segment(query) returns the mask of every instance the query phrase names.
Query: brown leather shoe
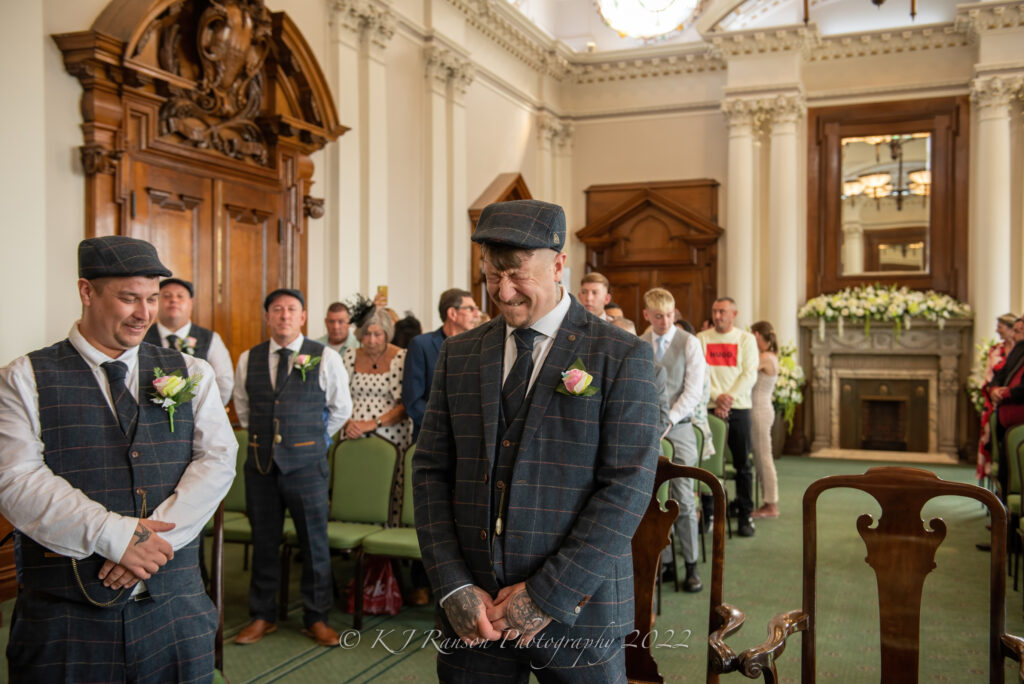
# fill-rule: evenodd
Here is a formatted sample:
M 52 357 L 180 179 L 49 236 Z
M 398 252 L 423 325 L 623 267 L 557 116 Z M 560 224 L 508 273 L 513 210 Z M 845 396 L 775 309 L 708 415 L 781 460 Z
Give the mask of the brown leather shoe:
M 409 593 L 406 601 L 409 606 L 424 606 L 430 604 L 430 590 L 425 587 L 418 587 L 412 589 Z
M 314 640 L 319 645 L 327 647 L 335 647 L 340 645 L 338 633 L 322 621 L 316 622 L 307 629 L 302 630 L 302 634 Z
M 264 636 L 275 632 L 277 628 L 277 624 L 261 619 L 255 619 L 240 632 L 235 638 L 235 643 L 244 645 L 259 642 Z

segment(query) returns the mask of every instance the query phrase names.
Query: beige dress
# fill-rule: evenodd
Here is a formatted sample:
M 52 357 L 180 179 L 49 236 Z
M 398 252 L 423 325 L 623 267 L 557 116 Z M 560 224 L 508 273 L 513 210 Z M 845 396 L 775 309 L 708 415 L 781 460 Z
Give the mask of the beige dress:
M 756 472 L 761 483 L 765 502 L 772 504 L 778 503 L 778 494 L 777 479 L 772 450 L 771 430 L 776 416 L 772 401 L 772 394 L 780 372 L 779 363 L 775 354 L 765 352 L 760 355 L 757 378 L 752 390 L 752 407 L 751 414 L 754 461 Z

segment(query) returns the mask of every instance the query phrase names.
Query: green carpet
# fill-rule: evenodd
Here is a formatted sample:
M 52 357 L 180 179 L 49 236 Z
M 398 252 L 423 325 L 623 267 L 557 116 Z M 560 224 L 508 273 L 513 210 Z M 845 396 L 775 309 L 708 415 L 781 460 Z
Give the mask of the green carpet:
M 432 608 L 406 608 L 398 616 L 367 616 L 362 634 L 353 636 L 349 648 L 324 649 L 302 636 L 298 589 L 299 566 L 292 571 L 291 612 L 275 634 L 252 646 L 237 646 L 230 640 L 247 622 L 247 574 L 242 571 L 241 545 L 226 545 L 225 675 L 233 682 L 385 682 L 434 681 L 434 648 L 427 637 L 434 626 Z M 985 539 L 985 514 L 977 503 L 944 498 L 933 501 L 925 511 L 926 517 L 943 517 L 949 532 L 936 557 L 937 568 L 926 580 L 922 624 L 921 681 L 981 682 L 987 673 L 988 554 L 976 550 L 974 544 Z M 879 649 L 877 631 L 877 597 L 872 570 L 864 563 L 865 549 L 855 527 L 856 513 L 878 513 L 877 504 L 864 493 L 826 493 L 819 504 L 818 673 L 822 681 L 877 682 L 879 678 Z M 774 614 L 800 607 L 801 582 L 800 499 L 808 484 L 825 475 L 864 472 L 872 463 L 789 457 L 778 461 L 781 517 L 758 522 L 756 537 L 730 539 L 726 552 L 725 600 L 747 613 L 745 627 L 728 641 L 737 652 L 764 639 L 768 619 Z M 654 653 L 668 682 L 704 682 L 708 592 L 692 595 L 665 591 Z M 782 682 L 799 682 L 800 643 L 796 636 L 778 663 Z M 1007 630 L 1024 635 L 1021 594 L 1013 591 L 1008 577 Z M 944 479 L 972 482 L 973 467 L 932 467 Z M 351 626 L 351 616 L 337 610 L 329 621 L 340 632 Z M 334 570 L 343 583 L 352 575 L 352 562 L 338 558 Z M 12 601 L 1 605 L 5 625 L 9 624 Z M 745 681 L 741 675 L 731 674 L 724 681 Z M 7 629 L 2 630 L 0 645 L 6 649 Z M 1007 682 L 1016 677 L 1012 667 L 1007 667 Z M 2 667 L 0 682 L 7 682 L 7 671 Z M 699 566 L 707 583 L 707 565 Z

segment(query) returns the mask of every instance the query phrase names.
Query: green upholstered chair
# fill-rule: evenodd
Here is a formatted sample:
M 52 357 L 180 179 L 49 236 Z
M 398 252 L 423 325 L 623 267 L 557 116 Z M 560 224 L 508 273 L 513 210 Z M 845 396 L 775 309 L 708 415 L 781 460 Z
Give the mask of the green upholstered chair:
M 699 452 L 701 456 L 697 466 L 714 474 L 719 480 L 724 482 L 726 475 L 725 465 L 727 424 L 715 415 L 709 413 L 708 421 L 712 434 L 712 441 L 715 453 L 707 458 L 703 458 L 703 454 Z M 732 538 L 732 533 L 729 515 L 728 495 L 726 489 L 726 528 L 728 537 Z M 700 490 L 702 495 L 711 493 L 707 486 L 702 484 Z
M 248 553 L 251 542 L 251 528 L 246 513 L 244 467 L 248 452 L 248 430 L 234 430 L 238 446 L 235 477 L 229 490 L 222 503 L 223 526 L 222 533 L 226 542 L 241 543 L 245 545 L 243 556 L 243 571 L 248 568 Z M 205 536 L 212 536 L 215 519 L 211 518 L 204 529 Z
M 1022 518 L 1022 492 L 1024 492 L 1024 424 L 1013 427 L 1006 432 L 1004 444 L 998 446 L 1006 448 L 1006 454 L 1004 461 L 1009 468 L 1008 492 L 1005 498 L 1006 507 L 1012 525 L 1019 526 L 1019 522 Z M 1022 551 L 1022 545 L 1018 541 L 1011 550 L 1013 569 L 1013 589 L 1017 590 L 1018 586 L 1019 564 L 1020 555 Z M 993 456 L 995 456 L 995 447 L 993 447 Z M 993 435 L 995 434 L 993 422 Z
M 385 528 L 388 518 L 394 473 L 398 455 L 397 447 L 390 441 L 375 435 L 369 437 L 339 442 L 332 452 L 332 480 L 330 509 L 327 530 L 329 545 L 332 550 L 346 553 L 355 552 L 356 561 L 355 602 L 356 611 L 354 623 L 355 630 L 362 629 L 363 554 L 360 547 L 366 537 Z M 279 610 L 286 614 L 287 608 L 291 548 L 298 545 L 298 536 L 292 519 L 286 519 L 281 559 L 282 567 L 282 583 Z
M 415 443 L 406 450 L 404 464 L 405 479 L 402 497 L 401 527 L 393 527 L 372 533 L 363 539 L 359 553 L 369 556 L 381 556 L 393 558 L 420 560 L 421 554 L 415 524 L 412 479 L 413 468 L 412 463 L 415 450 Z M 359 612 L 355 620 L 361 623 L 362 616 Z M 361 604 L 357 607 L 361 610 Z

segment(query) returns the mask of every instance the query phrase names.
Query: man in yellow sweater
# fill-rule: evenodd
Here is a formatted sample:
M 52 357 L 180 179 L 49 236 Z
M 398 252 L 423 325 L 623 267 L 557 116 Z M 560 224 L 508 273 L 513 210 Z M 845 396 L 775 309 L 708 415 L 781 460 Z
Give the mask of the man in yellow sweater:
M 736 502 L 739 514 L 738 533 L 744 537 L 754 536 L 755 529 L 750 515 L 753 508 L 752 491 L 752 475 L 749 454 L 751 446 L 750 424 L 751 392 L 756 380 L 758 357 L 756 342 L 752 334 L 734 327 L 737 310 L 735 301 L 728 296 L 715 299 L 712 309 L 713 328 L 698 333 L 706 358 L 710 380 L 710 397 L 709 410 L 728 424 L 728 444 L 736 471 Z

